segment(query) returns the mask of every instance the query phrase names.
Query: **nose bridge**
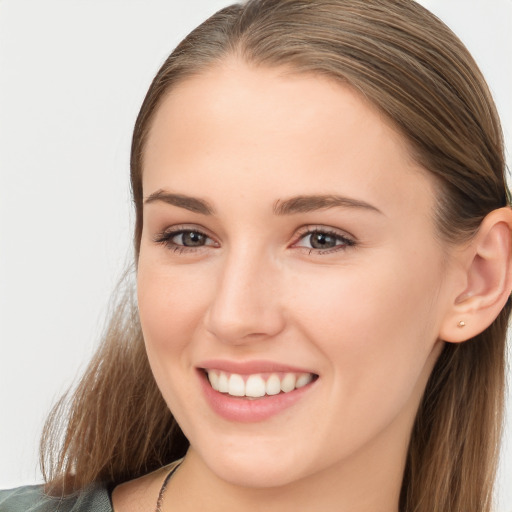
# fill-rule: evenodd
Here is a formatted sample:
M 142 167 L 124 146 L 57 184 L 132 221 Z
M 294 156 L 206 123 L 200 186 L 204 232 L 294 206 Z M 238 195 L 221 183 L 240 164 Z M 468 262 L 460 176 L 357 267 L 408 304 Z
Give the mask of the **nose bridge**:
M 263 251 L 256 251 L 250 244 L 227 252 L 218 278 L 217 289 L 209 308 L 206 319 L 207 329 L 222 341 L 230 343 L 243 343 L 251 339 L 272 336 L 276 335 L 283 327 L 282 315 L 279 307 L 278 278 L 275 267 L 269 257 L 265 255 Z

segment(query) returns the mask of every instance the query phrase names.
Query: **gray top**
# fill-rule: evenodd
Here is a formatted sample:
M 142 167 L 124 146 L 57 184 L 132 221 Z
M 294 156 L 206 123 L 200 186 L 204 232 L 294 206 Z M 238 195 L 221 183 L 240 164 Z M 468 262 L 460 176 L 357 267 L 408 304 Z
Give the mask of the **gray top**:
M 113 509 L 109 492 L 105 487 L 96 484 L 88 487 L 82 491 L 62 498 L 51 497 L 45 494 L 42 485 L 25 486 L 9 490 L 0 490 L 0 512 L 113 512 Z
M 97 483 L 89 486 L 80 491 L 66 496 L 62 498 L 52 497 L 45 494 L 43 485 L 36 485 L 24 486 L 8 490 L 0 490 L 0 512 L 113 512 L 110 490 L 105 486 Z M 168 482 L 183 460 L 182 458 L 167 465 L 169 471 L 160 490 L 157 506 L 157 511 Z

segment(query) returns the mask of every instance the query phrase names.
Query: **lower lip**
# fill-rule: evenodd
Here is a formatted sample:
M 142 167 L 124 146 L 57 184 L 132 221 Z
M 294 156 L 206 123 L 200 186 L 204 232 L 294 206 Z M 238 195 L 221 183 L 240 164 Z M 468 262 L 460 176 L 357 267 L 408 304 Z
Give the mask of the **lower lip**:
M 317 379 L 302 387 L 289 392 L 270 396 L 267 395 L 261 398 L 251 399 L 240 397 L 234 397 L 226 393 L 220 393 L 212 388 L 205 373 L 199 369 L 199 374 L 202 388 L 205 396 L 208 403 L 215 413 L 227 420 L 231 421 L 248 423 L 262 421 L 276 415 L 295 404 L 302 399 L 315 383 Z

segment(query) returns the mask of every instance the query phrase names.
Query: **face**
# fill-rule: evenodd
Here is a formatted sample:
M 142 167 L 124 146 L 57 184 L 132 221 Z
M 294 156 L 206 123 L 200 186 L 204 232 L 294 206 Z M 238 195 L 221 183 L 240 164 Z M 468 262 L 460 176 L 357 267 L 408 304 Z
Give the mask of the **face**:
M 410 158 L 404 140 L 376 110 L 351 88 L 318 76 L 296 75 L 281 69 L 255 69 L 239 62 L 228 62 L 174 87 L 158 110 L 149 135 L 143 169 L 144 217 L 138 272 L 138 297 L 141 322 L 150 363 L 161 392 L 190 442 L 194 457 L 225 481 L 252 486 L 284 485 L 321 472 L 370 467 L 367 461 L 391 461 L 401 469 L 409 435 L 421 395 L 441 347 L 437 337 L 447 303 L 447 255 L 437 241 L 433 219 L 434 187 L 431 178 Z

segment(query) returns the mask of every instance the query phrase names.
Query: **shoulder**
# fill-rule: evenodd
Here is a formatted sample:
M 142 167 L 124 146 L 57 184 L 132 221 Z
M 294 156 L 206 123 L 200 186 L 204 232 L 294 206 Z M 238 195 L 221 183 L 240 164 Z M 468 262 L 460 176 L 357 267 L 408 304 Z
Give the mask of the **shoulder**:
M 151 473 L 145 475 L 136 479 L 125 482 L 114 488 L 112 495 L 112 500 L 116 510 L 129 512 L 155 510 L 162 487 L 164 483 L 174 472 L 184 459 L 180 459 Z
M 9 490 L 0 490 L 0 511 L 6 512 L 112 512 L 112 507 L 109 494 L 105 487 L 98 485 L 91 486 L 80 492 L 62 498 L 52 497 L 45 494 L 42 485 L 33 485 L 31 486 L 24 486 Z

